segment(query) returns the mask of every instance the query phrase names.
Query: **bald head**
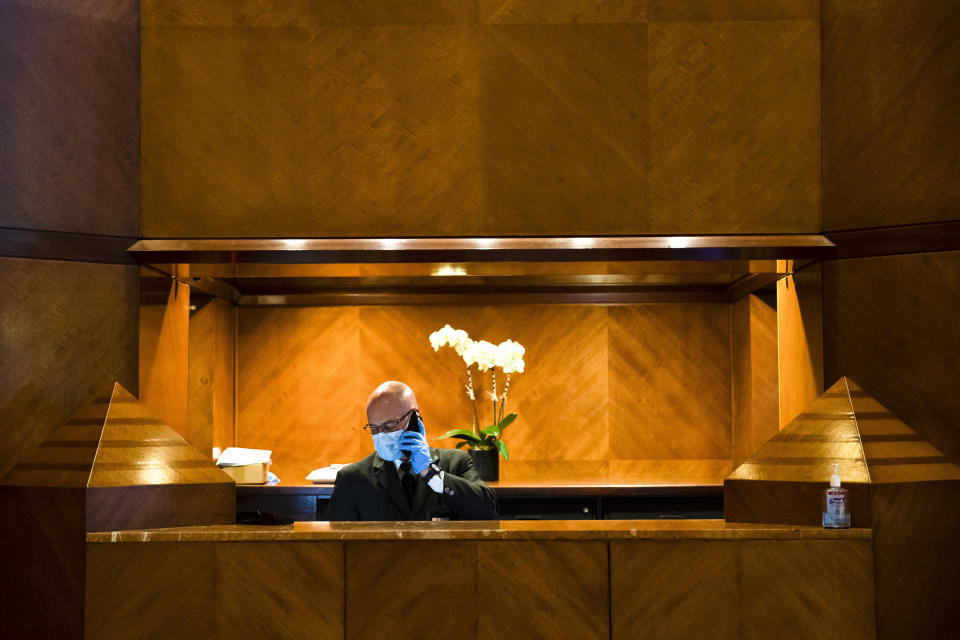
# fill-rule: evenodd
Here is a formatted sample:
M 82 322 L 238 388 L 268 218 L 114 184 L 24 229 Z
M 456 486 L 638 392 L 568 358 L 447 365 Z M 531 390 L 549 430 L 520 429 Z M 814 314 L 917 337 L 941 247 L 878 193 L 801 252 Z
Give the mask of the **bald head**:
M 368 423 L 379 424 L 399 418 L 412 409 L 417 408 L 417 401 L 411 388 L 402 382 L 394 381 L 387 381 L 377 387 L 368 398 L 366 410 Z

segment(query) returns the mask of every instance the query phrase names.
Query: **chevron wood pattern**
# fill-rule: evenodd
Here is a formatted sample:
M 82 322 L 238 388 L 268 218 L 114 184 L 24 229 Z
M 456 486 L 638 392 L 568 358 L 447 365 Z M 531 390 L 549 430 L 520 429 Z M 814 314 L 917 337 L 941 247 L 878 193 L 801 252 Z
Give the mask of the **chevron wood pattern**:
M 824 268 L 824 332 L 825 372 L 829 379 L 842 375 L 850 376 L 911 427 L 915 429 L 954 461 L 960 460 L 960 433 L 955 416 L 960 415 L 960 394 L 956 394 L 956 381 L 960 372 L 960 335 L 956 330 L 957 306 L 955 301 L 960 299 L 960 251 L 944 252 L 846 260 L 827 263 Z
M 742 545 L 740 557 L 740 579 L 743 608 L 742 638 L 759 640 L 772 637 L 819 639 L 837 634 L 843 637 L 868 639 L 875 638 L 873 573 L 870 542 L 865 540 L 824 541 L 812 540 L 770 541 L 757 540 Z
M 0 4 L 0 56 L 5 62 L 0 78 L 0 94 L 6 96 L 0 107 L 0 226 L 133 236 L 138 234 L 139 108 L 139 35 L 136 0 L 69 3 L 6 0 Z
M 498 541 L 478 544 L 477 569 L 478 590 L 483 602 L 476 637 L 482 640 L 512 637 L 521 629 L 527 637 L 558 638 L 610 638 L 607 542 L 600 541 L 584 542 L 562 541 Z
M 681 639 L 699 637 L 708 637 L 721 640 L 741 638 L 742 604 L 739 581 L 740 544 L 728 541 L 610 541 L 610 594 L 613 614 L 611 638 L 618 640 L 632 638 Z
M 140 307 L 140 342 L 139 351 L 140 373 L 140 397 L 153 413 L 161 418 L 183 437 L 187 435 L 189 372 L 189 287 L 172 279 L 165 305 L 145 305 Z
M 750 456 L 764 443 L 779 430 L 779 400 L 777 311 L 755 296 L 751 295 L 734 302 L 732 312 L 733 386 L 734 393 L 733 410 L 733 452 L 734 464 L 738 465 Z
M 153 545 L 87 544 L 86 607 L 86 638 L 169 637 L 177 638 L 214 637 L 260 638 L 267 636 L 288 638 L 343 637 L 344 617 L 344 553 L 342 544 L 293 542 L 263 543 L 198 543 Z
M 874 534 L 878 637 L 883 640 L 904 637 L 949 637 L 956 633 L 960 595 L 955 587 L 956 576 L 960 574 L 960 554 L 956 542 L 956 534 L 960 529 L 960 515 L 956 506 L 960 500 L 960 480 L 880 484 L 874 487 Z
M 213 447 L 221 450 L 234 444 L 234 416 L 235 348 L 236 308 L 215 298 L 189 319 L 188 386 L 188 402 L 187 441 L 203 453 L 212 453 Z
M 649 144 L 650 221 L 647 232 L 678 233 L 695 227 L 705 233 L 732 233 L 747 230 L 813 232 L 819 228 L 819 23 L 815 15 L 805 19 L 671 22 L 650 22 L 648 35 L 650 139 Z M 690 7 L 717 3 L 675 3 Z M 756 216 L 745 211 L 764 212 Z
M 658 304 L 609 308 L 610 390 L 610 418 L 611 442 L 617 443 L 612 457 L 619 459 L 682 458 L 731 458 L 730 401 L 730 313 L 727 305 L 702 303 L 698 304 Z
M 483 135 L 482 164 L 485 235 L 514 234 L 641 233 L 650 228 L 648 213 L 646 35 L 646 24 L 490 25 L 481 32 L 482 88 L 479 105 Z
M 512 0 L 410 3 L 394 0 L 348 4 L 204 1 L 167 3 L 151 0 L 142 4 L 143 233 L 148 237 L 209 236 L 346 236 L 389 235 L 800 232 L 819 229 L 819 30 L 817 5 L 807 0 L 721 3 L 607 2 Z M 252 60 L 244 53 L 268 43 Z
M 960 168 L 955 151 L 960 145 L 960 134 L 951 115 L 960 110 L 960 93 L 954 80 L 960 67 L 960 44 L 955 36 L 960 28 L 960 14 L 951 0 L 939 0 L 905 6 L 890 0 L 865 3 L 830 0 L 823 3 L 823 228 L 830 230 L 861 228 L 956 220 L 960 189 L 955 178 Z
M 159 545 L 129 544 L 88 544 L 86 552 L 86 593 L 84 637 L 98 638 L 159 637 L 185 640 L 200 637 L 216 637 L 214 604 L 217 592 L 215 574 L 215 546 L 203 543 L 180 543 Z
M 0 475 L 4 474 L 38 447 L 43 440 L 117 380 L 134 389 L 137 383 L 136 357 L 138 292 L 136 269 L 132 267 L 7 258 L 0 258 L 0 297 L 4 302 L 0 311 L 0 351 L 3 355 L 3 364 L 0 368 Z M 73 484 L 83 484 L 84 477 Z
M 238 423 L 237 442 L 239 446 L 274 450 L 272 469 L 283 481 L 299 482 L 314 468 L 360 459 L 372 451 L 370 437 L 362 429 L 366 396 L 372 389 L 361 388 L 358 337 L 358 310 L 354 308 L 295 308 L 270 310 L 241 308 L 239 313 L 238 388 Z
M 578 305 L 511 305 L 499 307 L 402 306 L 346 308 L 240 309 L 240 387 L 239 445 L 273 449 L 274 471 L 286 481 L 297 481 L 317 466 L 360 459 L 373 449 L 362 427 L 365 397 L 378 383 L 392 378 L 406 381 L 416 391 L 429 438 L 435 446 L 454 446 L 455 442 L 433 440 L 447 429 L 470 426 L 472 406 L 464 391 L 465 367 L 452 350 L 431 351 L 428 334 L 447 323 L 495 343 L 511 337 L 527 347 L 528 370 L 512 379 L 507 409 L 520 413 L 506 438 L 512 458 L 500 468 L 504 480 L 664 477 L 682 476 L 715 483 L 730 471 L 730 363 L 728 314 L 724 305 L 685 305 L 678 313 L 665 304 L 610 308 Z M 665 401 L 652 410 L 635 397 L 634 379 L 644 375 L 642 389 L 668 385 L 683 402 Z M 481 425 L 488 425 L 493 416 L 488 402 L 479 402 Z M 490 386 L 490 376 L 474 376 L 480 398 Z M 659 395 L 649 393 L 647 402 L 655 402 Z M 608 355 L 609 343 L 619 350 Z
M 383 638 L 384 629 L 389 629 L 391 636 L 407 639 L 422 639 L 426 629 L 442 629 L 444 636 L 454 639 L 471 639 L 477 637 L 477 620 L 479 613 L 477 542 L 430 541 L 405 541 L 388 543 L 351 541 L 346 543 L 345 580 L 345 637 L 355 640 Z
M 468 25 L 408 26 L 389 28 L 318 28 L 312 32 L 311 55 L 315 63 L 309 79 L 311 87 L 309 121 L 312 132 L 311 149 L 323 149 L 322 153 L 313 152 L 309 189 L 309 220 L 289 220 L 303 230 L 297 235 L 315 235 L 314 230 L 324 228 L 324 234 L 346 236 L 380 235 L 478 235 L 481 214 L 480 129 L 477 107 L 479 78 L 476 28 Z M 268 225 L 266 236 L 277 233 Z M 391 8 L 407 3 L 391 2 Z
M 342 638 L 344 633 L 344 546 L 338 543 L 280 542 L 270 544 L 242 543 L 214 543 L 216 560 L 215 609 L 217 636 L 235 638 Z

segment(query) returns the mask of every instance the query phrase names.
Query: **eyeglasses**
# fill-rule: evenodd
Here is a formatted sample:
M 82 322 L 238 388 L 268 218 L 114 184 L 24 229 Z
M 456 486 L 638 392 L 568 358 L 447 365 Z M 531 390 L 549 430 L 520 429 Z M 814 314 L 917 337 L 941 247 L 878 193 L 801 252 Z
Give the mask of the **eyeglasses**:
M 384 433 L 395 432 L 405 427 L 405 424 L 408 419 L 417 409 L 415 408 L 410 410 L 397 419 L 392 420 L 379 424 L 367 423 L 364 427 L 364 429 L 369 431 L 373 435 Z

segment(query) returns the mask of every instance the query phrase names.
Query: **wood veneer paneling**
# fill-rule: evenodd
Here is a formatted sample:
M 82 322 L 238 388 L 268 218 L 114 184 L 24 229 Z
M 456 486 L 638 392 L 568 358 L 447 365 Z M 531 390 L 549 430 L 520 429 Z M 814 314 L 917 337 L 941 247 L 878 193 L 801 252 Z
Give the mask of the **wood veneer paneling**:
M 111 639 L 135 637 L 158 637 L 187 640 L 216 636 L 216 612 L 214 605 L 217 593 L 214 545 L 201 543 L 178 543 L 154 545 L 87 544 L 86 553 L 86 572 L 85 637 Z M 251 584 L 256 584 L 256 576 L 246 576 Z
M 476 638 L 482 599 L 487 596 L 478 591 L 478 555 L 476 542 L 430 541 L 401 542 L 347 542 L 345 566 L 345 635 L 352 640 L 371 639 L 380 640 L 388 628 L 392 637 L 408 639 L 421 639 L 427 629 L 442 629 L 444 636 L 455 640 Z
M 0 4 L 0 57 L 4 62 L 0 77 L 0 138 L 0 226 L 133 236 L 139 233 L 138 201 L 139 125 L 138 3 L 134 0 L 70 3 L 6 0 Z
M 235 307 L 215 298 L 189 319 L 188 407 L 187 440 L 203 453 L 211 454 L 214 447 L 221 450 L 234 444 L 234 416 L 235 342 L 236 312 Z
M 603 639 L 610 638 L 608 568 L 607 542 L 599 541 L 507 541 L 477 544 L 477 590 L 482 602 L 476 636 L 480 640 L 492 640 L 515 636 L 521 628 L 524 636 L 542 638 Z M 530 616 L 534 610 L 538 615 Z
M 774 232 L 811 232 L 819 229 L 820 120 L 819 113 L 819 24 L 816 18 L 773 20 L 739 19 L 735 11 L 723 21 L 712 20 L 697 8 L 710 3 L 685 3 L 697 21 L 649 23 L 649 109 L 650 217 L 643 230 L 648 233 L 683 233 L 695 229 L 701 233 Z M 662 9 L 667 16 L 683 10 Z
M 823 229 L 834 230 L 957 220 L 960 201 L 960 161 L 956 152 L 960 145 L 960 136 L 955 115 L 960 109 L 960 38 L 960 11 L 952 0 L 933 0 L 921 2 L 826 0 L 823 4 Z
M 731 541 L 672 541 L 610 542 L 610 585 L 612 638 L 616 640 L 635 638 L 680 639 L 702 637 L 729 640 L 741 638 L 741 597 L 739 581 L 739 544 Z
M 491 25 L 481 31 L 481 56 L 482 80 L 479 104 L 483 142 L 482 153 L 484 235 L 531 234 L 640 233 L 650 229 L 648 212 L 647 35 L 646 24 L 606 24 L 525 25 Z
M 29 638 L 83 638 L 84 600 L 84 491 L 82 487 L 48 487 L 0 486 L 0 544 L 6 557 L 0 564 L 0 579 L 4 586 L 0 606 L 4 636 Z
M 338 543 L 282 542 L 272 544 L 240 543 L 213 544 L 216 550 L 216 592 L 215 617 L 218 637 L 259 639 L 268 637 L 289 639 L 344 638 L 344 546 Z
M 740 559 L 740 584 L 743 607 L 742 638 L 759 640 L 775 637 L 817 640 L 837 634 L 843 637 L 869 639 L 875 638 L 873 573 L 870 542 L 861 540 L 825 541 L 810 540 L 760 541 L 742 544 Z
M 147 305 L 140 306 L 139 319 L 140 338 L 139 345 L 140 389 L 139 398 L 155 413 L 183 437 L 188 435 L 189 312 L 190 288 L 171 278 L 165 304 Z
M 0 297 L 4 302 L 0 310 L 0 409 L 0 476 L 98 394 L 102 394 L 116 380 L 134 390 L 137 386 L 137 270 L 133 267 L 38 260 L 0 258 Z
M 817 3 L 801 0 L 761 3 L 651 2 L 642 1 L 626 3 L 549 2 L 409 3 L 393 0 L 344 5 L 263 2 L 237 5 L 216 0 L 168 5 L 151 0 L 143 8 L 143 227 L 145 236 L 339 236 L 398 235 L 803 232 L 819 230 L 819 28 Z
M 885 484 L 874 487 L 874 556 L 875 560 L 878 637 L 885 640 L 906 637 L 948 637 L 956 632 L 960 593 L 956 588 L 956 576 L 960 574 L 960 550 L 955 540 L 960 527 L 960 511 L 956 508 L 960 497 L 960 480 L 938 482 L 917 482 L 906 484 Z
M 960 412 L 960 394 L 955 393 L 960 375 L 960 333 L 956 331 L 960 300 L 960 251 L 846 260 L 824 263 L 824 335 L 825 369 L 828 380 L 838 375 L 849 375 L 899 418 L 919 432 L 955 461 L 960 459 L 960 426 L 956 423 Z
M 500 466 L 504 480 L 669 477 L 673 471 L 687 478 L 718 482 L 730 471 L 731 444 L 729 314 L 725 304 L 603 306 L 525 305 L 459 307 L 421 306 L 262 309 L 240 308 L 240 407 L 238 445 L 273 449 L 274 471 L 285 481 L 298 481 L 316 467 L 356 460 L 372 452 L 372 442 L 363 430 L 365 398 L 376 385 L 387 379 L 405 380 L 416 391 L 431 445 L 451 447 L 456 442 L 434 440 L 447 429 L 470 427 L 472 406 L 463 389 L 466 368 L 450 348 L 434 353 L 427 340 L 430 333 L 447 323 L 496 343 L 511 337 L 527 347 L 527 370 L 512 378 L 507 409 L 520 415 L 506 433 L 511 459 Z M 490 424 L 492 410 L 483 392 L 489 389 L 490 376 L 476 377 L 481 425 Z M 660 394 L 664 384 L 672 391 Z
M 813 403 L 824 390 L 823 335 L 824 316 L 822 290 L 822 269 L 820 265 L 815 265 L 777 281 L 777 336 L 779 391 L 779 424 L 782 428 Z
M 730 315 L 728 304 L 656 304 L 609 308 L 609 381 L 611 450 L 611 459 L 731 458 L 731 394 Z
M 366 421 L 364 412 L 366 397 L 373 388 L 361 388 L 359 381 L 358 312 L 357 308 L 326 308 L 252 309 L 241 308 L 239 313 L 238 382 L 238 446 L 270 449 L 274 451 L 272 470 L 285 482 L 299 482 L 312 470 L 332 463 L 358 460 L 372 451 L 372 442 L 362 427 Z
M 739 465 L 779 430 L 779 407 L 777 353 L 777 311 L 758 297 L 751 295 L 734 302 L 732 308 L 733 390 L 733 451 L 734 465 Z

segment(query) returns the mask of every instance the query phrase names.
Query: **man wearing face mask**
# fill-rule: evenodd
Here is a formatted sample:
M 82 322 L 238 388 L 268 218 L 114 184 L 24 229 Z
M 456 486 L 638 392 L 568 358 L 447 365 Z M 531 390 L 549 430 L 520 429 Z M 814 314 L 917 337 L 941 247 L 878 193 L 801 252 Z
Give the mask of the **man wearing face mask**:
M 366 408 L 368 423 L 365 428 L 372 434 L 375 452 L 364 459 L 344 467 L 338 472 L 327 515 L 331 521 L 348 520 L 386 521 L 395 520 L 429 520 L 436 518 L 470 520 L 493 519 L 497 514 L 495 494 L 479 477 L 468 454 L 457 449 L 435 449 L 428 446 L 413 391 L 402 382 L 388 381 L 377 387 L 369 397 Z

